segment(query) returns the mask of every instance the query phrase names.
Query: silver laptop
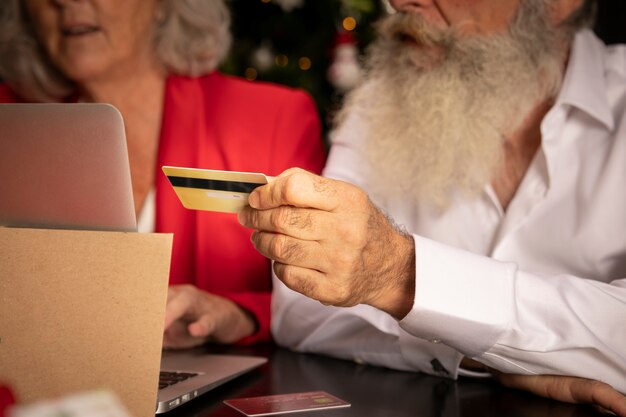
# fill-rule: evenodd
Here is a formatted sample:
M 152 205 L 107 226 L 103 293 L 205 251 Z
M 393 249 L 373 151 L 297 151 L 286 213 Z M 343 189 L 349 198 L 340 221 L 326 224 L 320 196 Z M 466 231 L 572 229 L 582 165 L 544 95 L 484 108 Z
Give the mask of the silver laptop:
M 76 229 L 136 231 L 136 224 L 123 122 L 118 111 L 113 106 L 102 104 L 2 104 L 0 108 L 0 207 L 0 225 L 22 227 Z
M 136 231 L 136 223 L 123 121 L 118 111 L 112 106 L 104 104 L 0 104 L 0 226 L 57 229 L 113 231 Z M 166 412 L 266 362 L 263 357 L 215 355 L 199 353 L 195 351 L 164 351 L 160 358 L 163 378 L 160 382 L 156 413 Z M 9 322 L 19 309 L 27 313 L 37 301 L 31 299 L 24 303 L 14 302 L 10 311 L 2 311 L 9 303 L 0 306 L 0 332 L 4 345 L 0 345 L 0 353 L 22 351 L 37 356 L 39 341 L 25 348 L 11 345 L 12 340 L 22 339 L 6 337 L 1 332 L 21 332 L 20 326 Z M 68 277 L 68 288 L 84 298 L 97 294 L 87 307 L 97 306 L 109 310 L 125 304 L 120 302 L 110 305 L 101 297 L 102 291 L 87 291 L 92 282 L 81 277 Z M 162 335 L 163 316 L 142 322 L 137 310 L 119 313 L 140 331 L 129 332 L 129 339 L 142 331 L 150 332 L 152 340 Z M 107 345 L 93 349 L 81 349 L 76 355 L 86 356 L 85 361 L 102 361 L 102 352 L 130 349 L 128 341 L 122 346 L 117 337 L 99 341 Z M 56 306 L 66 303 L 67 291 L 48 292 L 37 307 L 46 308 L 45 315 L 54 314 Z M 28 283 L 23 271 L 9 271 L 0 286 L 9 288 L 11 280 L 18 281 L 30 298 L 29 286 L 46 284 L 40 282 Z M 50 344 L 62 339 L 68 326 L 58 320 L 47 320 L 41 327 L 59 326 L 58 333 L 52 332 Z M 86 320 L 76 313 L 80 326 L 115 327 L 120 323 L 106 323 L 107 314 L 95 320 Z M 140 339 L 130 343 L 132 350 L 125 358 L 141 358 L 146 348 Z M 148 290 L 144 295 L 156 306 L 165 299 L 166 294 Z M 10 363 L 2 358 L 0 371 L 16 372 L 15 368 L 1 369 Z M 132 283 L 131 291 L 141 292 L 141 283 Z M 64 347 L 57 351 L 71 358 L 72 353 Z M 135 361 L 138 370 L 127 369 L 128 373 L 141 372 L 140 361 Z M 110 283 L 98 283 L 107 292 L 112 290 Z M 24 367 L 37 362 L 21 357 Z M 161 327 L 147 329 L 145 323 L 155 323 Z M 3 244 L 14 247 L 10 235 Z M 128 285 L 122 280 L 114 285 Z M 33 331 L 40 324 L 33 323 Z

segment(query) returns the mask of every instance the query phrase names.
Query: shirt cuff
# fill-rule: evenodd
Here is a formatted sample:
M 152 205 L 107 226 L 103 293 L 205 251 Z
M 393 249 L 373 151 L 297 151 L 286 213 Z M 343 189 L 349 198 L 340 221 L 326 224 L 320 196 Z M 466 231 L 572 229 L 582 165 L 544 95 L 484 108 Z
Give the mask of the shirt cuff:
M 495 344 L 507 327 L 513 316 L 514 281 L 517 269 L 515 264 L 499 262 L 490 258 L 458 249 L 414 235 L 416 259 L 415 295 L 413 308 L 406 317 L 400 321 L 400 326 L 407 332 L 436 344 L 442 343 L 459 351 L 471 358 L 480 356 Z

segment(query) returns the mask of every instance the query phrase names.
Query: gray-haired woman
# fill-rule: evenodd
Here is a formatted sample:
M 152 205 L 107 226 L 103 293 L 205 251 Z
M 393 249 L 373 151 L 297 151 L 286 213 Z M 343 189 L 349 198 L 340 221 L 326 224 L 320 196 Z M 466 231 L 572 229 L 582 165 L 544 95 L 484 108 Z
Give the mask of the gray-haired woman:
M 239 225 L 235 216 L 184 210 L 157 168 L 165 164 L 227 170 L 262 172 L 273 176 L 294 165 L 319 173 L 324 161 L 319 121 L 313 101 L 304 92 L 262 83 L 253 83 L 220 74 L 216 68 L 230 46 L 229 14 L 223 0 L 2 0 L 0 4 L 0 76 L 6 84 L 0 86 L 0 102 L 107 102 L 117 107 L 124 116 L 135 203 L 141 231 L 171 232 L 175 233 L 164 341 L 168 347 L 187 347 L 210 341 L 221 343 L 248 343 L 269 339 L 271 278 L 269 261 L 255 252 L 249 240 L 251 232 Z

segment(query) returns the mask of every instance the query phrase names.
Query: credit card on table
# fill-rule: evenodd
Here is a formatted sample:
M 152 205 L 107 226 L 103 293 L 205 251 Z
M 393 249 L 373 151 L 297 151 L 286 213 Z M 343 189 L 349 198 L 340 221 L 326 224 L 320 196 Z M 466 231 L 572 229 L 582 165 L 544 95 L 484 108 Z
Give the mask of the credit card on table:
M 326 410 L 330 409 L 350 407 L 351 404 L 327 393 L 323 391 L 307 392 L 244 398 L 225 400 L 224 403 L 246 415 L 252 417 L 301 412 L 306 411 Z
M 268 183 L 268 176 L 260 173 L 239 172 L 166 166 L 162 166 L 162 170 L 168 178 L 183 206 L 188 209 L 236 213 L 248 204 L 249 193 L 257 187 Z

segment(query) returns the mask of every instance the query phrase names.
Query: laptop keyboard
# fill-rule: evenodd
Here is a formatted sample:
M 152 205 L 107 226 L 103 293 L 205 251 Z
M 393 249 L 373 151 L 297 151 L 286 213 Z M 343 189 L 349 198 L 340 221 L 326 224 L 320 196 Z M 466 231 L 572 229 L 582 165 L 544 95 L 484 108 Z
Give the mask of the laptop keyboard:
M 159 389 L 163 389 L 167 387 L 196 376 L 200 373 L 181 372 L 165 371 L 160 371 L 159 382 Z

